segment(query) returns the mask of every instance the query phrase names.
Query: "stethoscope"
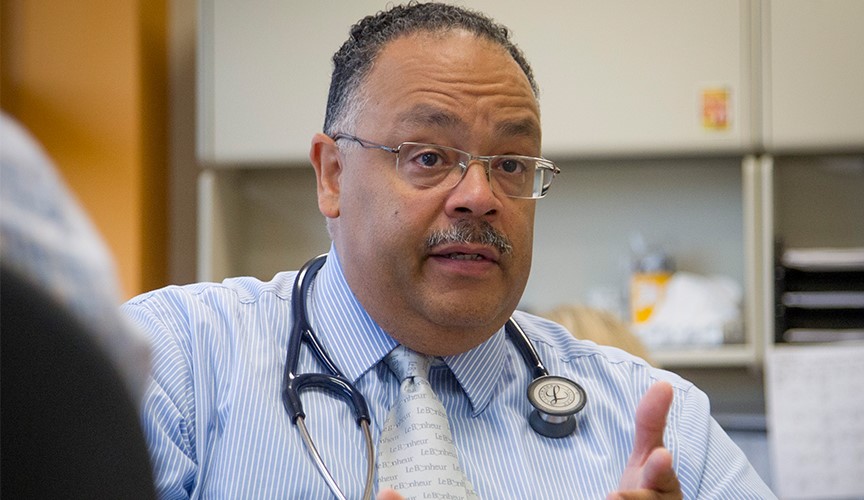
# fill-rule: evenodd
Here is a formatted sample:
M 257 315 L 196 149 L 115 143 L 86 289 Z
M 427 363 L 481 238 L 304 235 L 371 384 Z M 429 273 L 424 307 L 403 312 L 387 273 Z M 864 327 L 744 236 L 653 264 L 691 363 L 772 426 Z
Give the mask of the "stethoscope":
M 319 342 L 309 322 L 306 307 L 306 297 L 314 277 L 327 260 L 325 254 L 308 261 L 297 273 L 293 286 L 291 305 L 292 324 L 288 344 L 282 387 L 282 402 L 292 421 L 298 428 L 305 445 L 319 471 L 335 496 L 340 499 L 346 498 L 323 461 L 305 425 L 305 414 L 299 393 L 309 387 L 316 387 L 333 392 L 343 397 L 353 408 L 354 416 L 364 435 L 367 460 L 366 482 L 362 499 L 372 498 L 375 456 L 370 427 L 371 419 L 365 398 L 341 372 Z M 528 337 L 512 318 L 506 323 L 505 331 L 533 373 L 533 381 L 528 385 L 527 396 L 534 408 L 528 419 L 533 430 L 541 435 L 552 438 L 561 438 L 571 435 L 576 429 L 575 414 L 584 408 L 587 400 L 585 390 L 572 380 L 557 376 L 549 375 Z M 301 345 L 304 340 L 328 373 L 297 373 Z

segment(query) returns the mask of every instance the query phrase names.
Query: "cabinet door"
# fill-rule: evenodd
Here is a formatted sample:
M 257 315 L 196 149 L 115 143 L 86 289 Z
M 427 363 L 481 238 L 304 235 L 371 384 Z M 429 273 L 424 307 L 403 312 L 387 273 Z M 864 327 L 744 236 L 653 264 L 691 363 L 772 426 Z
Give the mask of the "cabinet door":
M 511 28 L 515 39 L 532 63 L 541 89 L 541 105 L 544 128 L 544 154 L 558 156 L 727 152 L 744 150 L 749 144 L 749 3 L 745 0 L 700 1 L 660 0 L 649 2 L 614 0 L 540 0 L 530 3 L 511 0 L 470 0 L 458 2 L 487 13 Z M 384 0 L 341 1 L 329 0 L 290 2 L 271 0 L 200 0 L 198 158 L 210 164 L 306 162 L 310 136 L 322 128 L 332 55 L 347 36 L 349 26 L 358 19 L 388 6 Z
M 322 129 L 331 71 L 331 57 L 348 35 L 349 27 L 360 18 L 384 7 L 384 1 L 344 1 L 332 0 L 298 1 L 266 0 L 199 0 L 198 95 L 197 151 L 200 160 L 210 165 L 307 163 L 311 136 Z
M 763 30 L 765 34 L 764 61 L 764 131 L 766 148 L 773 152 L 860 150 L 864 147 L 864 3 L 860 0 L 780 0 L 767 2 L 763 18 Z
M 656 0 L 649 2 L 614 0 L 553 1 L 532 3 L 492 0 L 475 0 L 467 3 L 478 5 L 512 28 L 514 37 L 532 64 L 539 84 L 545 155 L 550 156 L 598 156 L 738 153 L 748 149 L 751 143 L 750 96 L 750 2 L 735 0 L 705 1 Z

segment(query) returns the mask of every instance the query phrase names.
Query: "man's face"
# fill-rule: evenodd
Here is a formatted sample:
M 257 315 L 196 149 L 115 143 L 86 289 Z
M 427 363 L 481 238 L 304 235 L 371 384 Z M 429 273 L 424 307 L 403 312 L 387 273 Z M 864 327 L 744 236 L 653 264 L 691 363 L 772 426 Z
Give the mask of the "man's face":
M 484 341 L 506 322 L 521 297 L 530 271 L 535 201 L 510 198 L 492 188 L 482 162 L 473 163 L 455 188 L 413 186 L 397 175 L 395 155 L 381 150 L 364 149 L 352 141 L 340 140 L 332 163 L 338 163 L 332 188 L 323 196 L 319 171 L 319 204 L 324 214 L 333 219 L 332 235 L 350 287 L 371 316 L 399 342 L 421 352 L 438 355 L 464 352 Z M 384 47 L 360 90 L 366 101 L 356 120 L 356 130 L 335 130 L 392 147 L 407 141 L 429 143 L 457 148 L 478 155 L 511 154 L 539 156 L 541 139 L 538 107 L 528 80 L 512 57 L 502 47 L 461 30 L 442 34 L 416 34 L 394 40 Z M 432 232 L 448 229 L 459 223 L 477 226 L 484 222 L 505 236 L 513 247 L 509 254 L 482 243 L 446 243 L 431 247 L 426 243 Z

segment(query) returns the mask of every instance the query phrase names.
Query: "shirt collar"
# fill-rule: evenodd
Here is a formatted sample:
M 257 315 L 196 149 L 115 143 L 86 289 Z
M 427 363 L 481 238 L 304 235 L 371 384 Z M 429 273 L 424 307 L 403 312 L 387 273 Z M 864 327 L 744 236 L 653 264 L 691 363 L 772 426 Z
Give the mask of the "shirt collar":
M 473 415 L 477 416 L 487 407 L 495 393 L 497 386 L 502 380 L 501 374 L 503 369 L 506 353 L 505 334 L 503 326 L 499 331 L 493 334 L 491 338 L 469 351 L 456 355 L 443 357 L 445 362 L 453 373 L 472 404 Z
M 354 382 L 380 362 L 398 344 L 367 313 L 349 287 L 334 246 L 330 247 L 326 262 L 314 280 L 308 304 L 310 321 L 321 343 L 342 371 L 346 378 Z M 469 399 L 475 416 L 482 412 L 490 402 L 500 381 L 506 354 L 505 333 L 503 327 L 489 339 L 472 350 L 456 355 L 442 357 L 456 378 Z

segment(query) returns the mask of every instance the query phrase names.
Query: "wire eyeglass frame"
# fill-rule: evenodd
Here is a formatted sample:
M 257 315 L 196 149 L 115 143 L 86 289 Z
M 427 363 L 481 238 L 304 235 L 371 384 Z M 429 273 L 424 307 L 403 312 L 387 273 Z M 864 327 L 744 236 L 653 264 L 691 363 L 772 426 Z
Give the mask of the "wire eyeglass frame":
M 484 163 L 487 177 L 493 186 L 497 185 L 501 192 L 508 197 L 522 199 L 539 199 L 545 196 L 554 178 L 561 171 L 553 162 L 544 158 L 518 155 L 493 155 L 489 156 L 475 155 L 455 148 L 433 144 L 412 142 L 404 142 L 395 147 L 390 147 L 348 134 L 338 133 L 331 136 L 335 142 L 343 139 L 355 142 L 366 149 L 378 149 L 397 155 L 397 173 L 408 183 L 423 187 L 433 187 L 442 186 L 446 189 L 451 189 L 458 185 L 473 162 L 478 161 Z M 438 163 L 437 159 L 444 162 L 439 165 L 428 165 L 424 162 L 432 161 Z M 493 177 L 497 182 L 492 183 Z

